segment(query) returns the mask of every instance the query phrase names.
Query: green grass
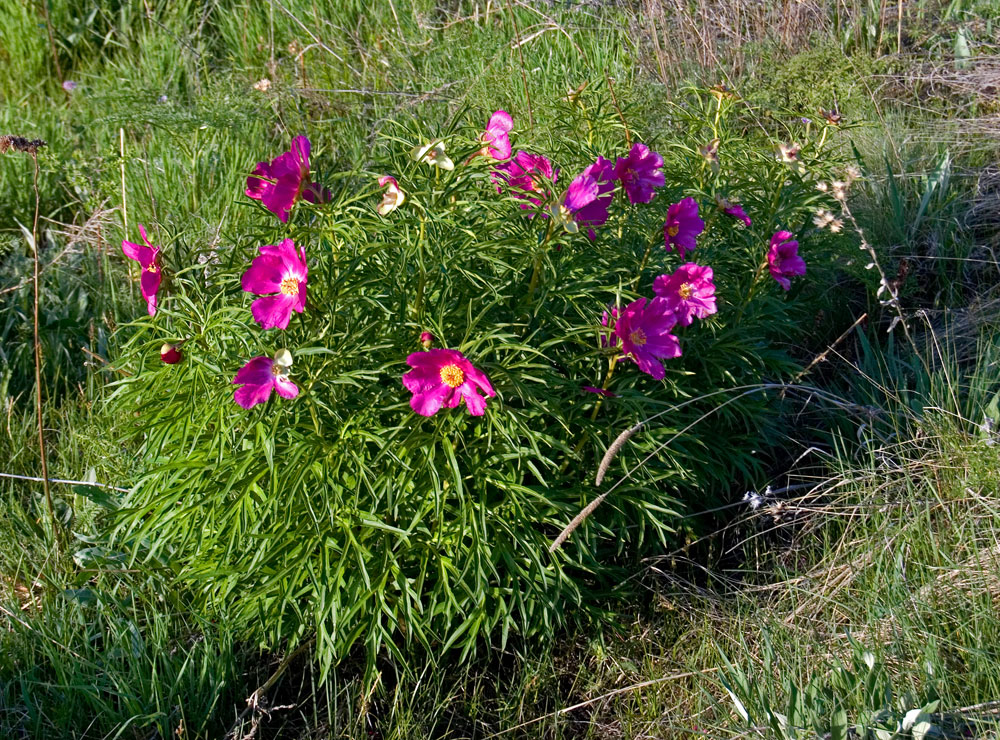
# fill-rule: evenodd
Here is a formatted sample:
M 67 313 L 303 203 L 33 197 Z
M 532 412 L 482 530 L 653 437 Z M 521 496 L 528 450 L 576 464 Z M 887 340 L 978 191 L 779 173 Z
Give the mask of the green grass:
M 699 533 L 682 548 L 646 562 L 629 581 L 645 596 L 607 604 L 606 617 L 553 635 L 547 644 L 515 644 L 465 665 L 379 663 L 376 685 L 365 683 L 361 658 L 336 665 L 324 685 L 308 654 L 293 662 L 263 700 L 275 711 L 237 716 L 283 658 L 235 639 L 224 618 L 197 613 L 190 598 L 148 571 L 124 568 L 118 553 L 86 550 L 107 521 L 99 489 L 61 484 L 53 489 L 67 535 L 61 549 L 47 539 L 39 485 L 0 479 L 0 736 L 46 738 L 222 737 L 230 728 L 247 735 L 259 719 L 261 737 L 502 737 L 780 737 L 779 712 L 807 738 L 837 731 L 843 720 L 893 729 L 906 711 L 939 701 L 929 719 L 949 737 L 998 735 L 993 719 L 1000 688 L 998 449 L 978 429 L 998 389 L 996 336 L 988 302 L 995 261 L 984 248 L 997 234 L 969 224 L 970 207 L 982 203 L 974 176 L 996 151 L 995 140 L 969 151 L 963 139 L 914 145 L 909 139 L 950 114 L 955 93 L 926 80 L 894 91 L 895 102 L 864 91 L 851 76 L 904 72 L 922 60 L 953 63 L 956 33 L 963 28 L 979 51 L 996 44 L 997 11 L 987 2 L 920 3 L 909 18 L 911 60 L 876 58 L 877 33 L 854 19 L 813 50 L 797 54 L 765 37 L 737 85 L 749 104 L 787 109 L 791 118 L 837 103 L 859 128 L 851 133 L 868 177 L 852 202 L 867 235 L 894 274 L 904 259 L 911 265 L 901 292 L 905 306 L 933 310 L 911 320 L 919 357 L 871 299 L 872 329 L 852 336 L 808 379 L 860 407 L 838 436 L 815 432 L 824 422 L 806 405 L 786 441 L 793 470 L 774 470 L 773 487 L 809 483 L 754 511 L 741 504 L 698 517 Z M 254 161 L 273 156 L 300 130 L 314 134 L 316 168 L 330 171 L 363 162 L 391 120 L 417 115 L 432 128 L 469 109 L 505 107 L 526 118 L 530 96 L 539 141 L 555 131 L 554 102 L 584 82 L 597 89 L 610 75 L 631 128 L 652 136 L 667 126 L 662 106 L 675 92 L 654 81 L 651 43 L 635 7 L 504 3 L 436 2 L 101 2 L 90 5 L 48 1 L 55 56 L 37 3 L 7 3 L 0 11 L 0 132 L 47 139 L 40 161 L 43 228 L 45 393 L 51 476 L 128 487 L 145 462 L 112 441 L 135 417 L 109 412 L 106 385 L 119 371 L 81 350 L 113 358 L 118 347 L 114 333 L 140 300 L 116 251 L 127 224 L 156 224 L 156 240 L 175 247 L 230 246 L 252 237 L 250 210 L 234 197 Z M 20 225 L 30 225 L 34 202 L 28 158 L 0 157 L 0 473 L 37 476 L 26 251 Z M 732 494 L 764 486 L 769 480 L 738 480 Z M 55 63 L 79 88 L 65 94 Z M 266 93 L 251 88 L 265 76 L 272 84 Z M 973 113 L 993 110 L 983 95 Z M 857 274 L 871 280 L 860 252 Z M 864 79 L 873 93 L 882 78 Z

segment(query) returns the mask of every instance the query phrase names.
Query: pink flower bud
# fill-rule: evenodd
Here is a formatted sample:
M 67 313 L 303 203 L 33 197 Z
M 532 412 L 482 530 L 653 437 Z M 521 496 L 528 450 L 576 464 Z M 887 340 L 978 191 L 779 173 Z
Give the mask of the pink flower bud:
M 162 361 L 167 364 L 176 364 L 182 360 L 182 354 L 179 344 L 164 343 L 161 347 L 160 354 Z

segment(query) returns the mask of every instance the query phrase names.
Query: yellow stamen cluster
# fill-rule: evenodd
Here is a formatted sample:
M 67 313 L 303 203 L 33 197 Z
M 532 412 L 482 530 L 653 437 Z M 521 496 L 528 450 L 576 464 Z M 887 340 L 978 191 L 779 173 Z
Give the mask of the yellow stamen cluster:
M 629 338 L 631 343 L 638 346 L 644 346 L 647 342 L 647 337 L 645 333 L 640 327 L 630 333 Z
M 672 238 L 677 236 L 679 232 L 679 225 L 674 224 L 668 227 L 667 231 L 668 235 Z
M 452 388 L 456 388 L 464 383 L 464 373 L 461 368 L 454 364 L 444 365 L 440 370 L 440 377 L 442 382 Z
M 293 277 L 287 277 L 281 281 L 280 288 L 280 292 L 285 295 L 292 296 L 298 295 L 299 291 L 299 281 Z
M 691 297 L 692 291 L 692 287 L 690 283 L 682 283 L 678 289 L 678 293 L 681 298 L 686 300 Z

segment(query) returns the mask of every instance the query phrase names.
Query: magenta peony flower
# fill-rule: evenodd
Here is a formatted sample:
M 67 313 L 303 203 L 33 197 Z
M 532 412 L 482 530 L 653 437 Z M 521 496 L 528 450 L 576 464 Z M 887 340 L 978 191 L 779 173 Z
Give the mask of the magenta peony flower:
M 665 371 L 660 360 L 678 357 L 683 353 L 676 337 L 668 332 L 678 323 L 673 312 L 668 305 L 666 299 L 659 297 L 650 300 L 641 297 L 622 309 L 613 331 L 621 344 L 622 352 L 636 362 L 640 370 L 659 380 L 665 378 Z
M 323 188 L 316 192 L 310 188 L 309 167 L 310 141 L 304 136 L 297 136 L 292 141 L 290 150 L 282 154 L 269 163 L 259 162 L 253 174 L 247 178 L 247 187 L 245 193 L 250 198 L 259 200 L 283 222 L 287 222 L 289 211 L 299 199 L 305 197 L 313 203 L 323 199 Z
M 231 383 L 242 386 L 234 391 L 234 401 L 246 410 L 258 404 L 266 402 L 270 397 L 272 390 L 276 390 L 281 397 L 289 399 L 295 398 L 299 393 L 299 388 L 288 379 L 288 370 L 292 364 L 292 354 L 286 348 L 277 352 L 273 359 L 265 356 L 254 357 L 239 370 Z
M 682 259 L 686 253 L 695 249 L 696 245 L 696 237 L 704 231 L 705 223 L 698 215 L 699 205 L 692 197 L 687 197 L 669 207 L 664 228 L 664 235 L 665 247 L 668 252 L 675 248 Z
M 477 154 L 489 157 L 495 160 L 507 160 L 511 155 L 512 149 L 509 134 L 513 127 L 512 117 L 505 110 L 498 110 L 491 115 L 485 131 L 480 138 L 483 145 Z
M 752 223 L 751 219 L 745 212 L 740 204 L 732 202 L 723 197 L 716 195 L 716 202 L 719 208 L 725 213 L 743 222 L 746 227 L 750 227 Z
M 579 227 L 576 218 L 577 213 L 590 205 L 596 200 L 598 193 L 598 183 L 590 174 L 583 173 L 573 180 L 563 198 L 562 202 L 551 205 L 549 210 L 556 224 L 561 224 L 569 233 L 578 233 Z
M 605 224 L 608 218 L 608 211 L 614 196 L 615 179 L 614 168 L 611 162 L 599 156 L 597 161 L 585 168 L 582 174 L 593 178 L 597 184 L 597 194 L 596 198 L 579 209 L 575 215 L 576 224 L 587 228 L 588 237 L 593 241 L 597 237 L 594 228 Z
M 626 158 L 618 158 L 614 170 L 614 177 L 621 182 L 631 203 L 647 203 L 652 200 L 655 188 L 662 187 L 665 183 L 664 173 L 660 169 L 663 165 L 662 157 L 642 143 L 635 143 Z
M 259 248 L 260 255 L 254 259 L 251 266 L 242 276 L 242 289 L 262 297 L 254 301 L 251 307 L 253 316 L 262 328 L 287 328 L 293 310 L 303 314 L 306 301 L 307 271 L 304 249 L 297 250 L 292 239 L 285 239 L 277 246 L 267 245 Z
M 703 267 L 693 263 L 686 263 L 678 268 L 670 275 L 660 275 L 654 280 L 653 289 L 655 294 L 665 299 L 669 308 L 673 313 L 680 325 L 687 326 L 691 324 L 694 317 L 704 318 L 717 312 L 712 267 Z
M 140 245 L 124 240 L 122 242 L 122 250 L 127 258 L 135 260 L 140 264 L 142 271 L 140 282 L 141 293 L 147 304 L 148 315 L 152 316 L 156 313 L 157 299 L 156 294 L 160 286 L 162 277 L 161 273 L 160 248 L 155 246 L 150 243 L 143 225 L 139 223 L 139 229 L 144 245 Z
M 405 362 L 413 369 L 402 375 L 403 385 L 413 393 L 410 404 L 414 411 L 423 416 L 433 416 L 441 407 L 456 408 L 464 398 L 470 415 L 479 416 L 485 412 L 486 399 L 478 394 L 480 390 L 489 397 L 495 396 L 495 392 L 485 374 L 477 369 L 459 351 L 448 349 L 430 349 L 426 351 L 410 354 Z
M 772 236 L 767 257 L 768 268 L 772 276 L 782 287 L 787 292 L 790 288 L 790 276 L 801 276 L 806 274 L 806 265 L 804 259 L 798 255 L 798 242 L 792 239 L 793 233 L 786 231 L 779 231 Z
M 548 184 L 555 182 L 558 176 L 558 170 L 554 171 L 550 161 L 542 155 L 534 155 L 524 151 L 518 151 L 511 161 L 497 166 L 494 172 L 494 183 L 499 184 L 500 180 L 504 181 L 510 189 L 527 193 L 533 192 L 538 193 L 544 198 L 548 198 Z M 519 192 L 514 192 L 516 196 L 527 200 L 536 207 L 541 203 L 541 199 L 532 197 Z M 531 208 L 528 203 L 520 205 L 524 209 Z

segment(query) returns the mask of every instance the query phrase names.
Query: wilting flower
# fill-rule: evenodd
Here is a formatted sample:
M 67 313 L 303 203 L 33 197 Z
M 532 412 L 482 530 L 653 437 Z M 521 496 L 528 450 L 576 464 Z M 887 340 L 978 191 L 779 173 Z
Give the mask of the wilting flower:
M 687 197 L 669 207 L 663 230 L 666 251 L 670 251 L 675 248 L 682 259 L 687 252 L 695 249 L 697 236 L 704 231 L 705 223 L 698 215 L 698 204 L 692 197 Z
M 719 146 L 721 142 L 719 138 L 714 138 L 706 145 L 699 148 L 699 152 L 704 159 L 708 162 L 713 173 L 717 175 L 720 170 L 720 163 L 718 155 Z
M 670 275 L 660 275 L 654 281 L 653 290 L 656 295 L 664 298 L 680 325 L 689 326 L 695 317 L 702 319 L 717 312 L 713 271 L 711 267 L 701 266 L 694 263 L 686 263 L 678 268 Z
M 632 147 L 627 157 L 617 159 L 614 171 L 615 178 L 621 182 L 631 203 L 647 203 L 652 200 L 655 188 L 662 187 L 665 183 L 665 177 L 661 169 L 663 165 L 663 159 L 659 154 L 651 150 L 646 145 L 637 142 Z
M 245 193 L 250 198 L 260 200 L 266 208 L 276 215 L 283 222 L 287 222 L 289 212 L 298 200 L 303 197 L 314 202 L 317 195 L 314 191 L 306 192 L 310 185 L 309 166 L 310 142 L 305 136 L 297 136 L 292 140 L 291 149 L 275 158 L 271 163 L 259 162 L 253 174 L 247 178 L 247 187 Z
M 609 305 L 607 309 L 603 312 L 601 324 L 609 331 L 601 334 L 601 343 L 602 347 L 618 347 L 618 339 L 614 332 L 614 326 L 617 321 L 619 314 L 619 310 L 617 306 Z
M 461 352 L 449 349 L 430 349 L 426 351 L 409 354 L 406 361 L 412 369 L 402 376 L 403 385 L 413 394 L 410 404 L 414 411 L 423 416 L 433 416 L 441 407 L 456 408 L 464 399 L 470 415 L 479 416 L 485 412 L 486 399 L 478 393 L 482 392 L 492 398 L 495 393 L 486 375 L 472 365 Z
M 253 84 L 253 89 L 260 92 L 267 92 L 271 85 L 270 79 L 266 78 L 262 78 Z
M 782 287 L 787 292 L 790 288 L 790 276 L 801 276 L 806 274 L 806 265 L 803 259 L 798 254 L 798 242 L 792 239 L 793 233 L 786 231 L 779 231 L 772 236 L 767 257 L 768 268 L 772 276 Z
M 595 178 L 585 172 L 573 180 L 563 198 L 561 203 L 555 203 L 549 207 L 550 214 L 557 225 L 562 225 L 569 233 L 577 233 L 579 229 L 577 214 L 596 200 L 598 193 L 598 184 Z
M 436 139 L 428 143 L 415 147 L 411 152 L 411 157 L 416 161 L 425 163 L 429 165 L 447 170 L 454 170 L 454 163 L 445 152 L 445 143 L 440 139 Z
M 603 397 L 617 397 L 617 395 L 610 391 L 606 389 L 588 385 L 584 385 L 586 386 L 582 386 L 582 390 L 586 392 L 595 394 L 599 395 Z
M 67 92 L 72 92 L 77 88 L 78 84 L 74 81 L 70 80 L 65 80 L 62 84 L 63 89 Z
M 271 358 L 264 356 L 255 357 L 245 364 L 237 373 L 231 383 L 242 386 L 234 391 L 234 401 L 246 410 L 258 404 L 266 402 L 274 389 L 282 398 L 291 399 L 298 395 L 299 389 L 288 377 L 288 371 L 292 364 L 292 354 L 286 349 L 281 349 Z
M 513 127 L 512 117 L 505 110 L 498 110 L 493 113 L 489 120 L 485 131 L 480 138 L 483 145 L 477 154 L 489 157 L 495 160 L 507 160 L 511 155 L 512 149 L 509 134 Z
M 265 329 L 274 328 L 286 329 L 293 310 L 303 314 L 306 301 L 307 271 L 304 249 L 297 250 L 292 239 L 286 239 L 276 246 L 268 245 L 259 247 L 260 255 L 254 259 L 251 266 L 242 276 L 242 290 L 262 296 L 253 302 L 251 308 L 254 319 Z
M 550 161 L 543 156 L 531 154 L 524 151 L 518 151 L 511 161 L 496 167 L 495 174 L 498 178 L 502 178 L 512 190 L 528 193 L 536 192 L 547 198 L 547 183 L 554 183 L 558 176 L 558 171 L 554 171 Z M 515 193 L 519 197 L 527 200 L 536 206 L 541 203 L 541 199 Z M 522 204 L 521 208 L 531 208 L 529 204 Z
M 725 213 L 743 222 L 745 226 L 750 227 L 752 223 L 750 218 L 739 203 L 734 203 L 718 195 L 716 195 L 716 202 L 719 208 Z
M 840 113 L 835 110 L 826 110 L 820 107 L 819 114 L 826 120 L 828 124 L 836 126 L 840 124 L 842 117 Z
M 643 297 L 634 301 L 621 311 L 614 329 L 615 336 L 621 343 L 621 351 L 636 362 L 640 370 L 657 380 L 665 378 L 665 372 L 660 360 L 678 357 L 682 354 L 678 339 L 668 332 L 677 324 L 677 319 L 664 298 L 659 297 L 649 300 Z
M 377 208 L 377 212 L 382 216 L 386 216 L 404 203 L 406 197 L 402 190 L 399 189 L 397 181 L 391 176 L 386 175 L 379 178 L 378 183 L 380 187 L 387 188 L 380 203 Z
M 722 99 L 727 98 L 732 99 L 737 97 L 737 94 L 724 83 L 719 83 L 710 87 L 709 92 L 715 97 Z
M 804 164 L 799 158 L 801 147 L 796 143 L 787 144 L 781 142 L 778 146 L 778 158 L 798 174 L 803 174 L 805 170 Z
M 182 358 L 181 343 L 164 343 L 161 347 L 160 354 L 161 360 L 167 364 L 177 364 Z
M 608 218 L 608 211 L 614 196 L 614 167 L 610 161 L 599 155 L 598 160 L 586 168 L 581 175 L 593 178 L 597 185 L 597 193 L 595 199 L 575 212 L 575 221 L 579 226 L 587 228 L 588 237 L 593 240 L 597 237 L 594 228 L 605 224 Z
M 430 349 L 435 339 L 434 335 L 428 331 L 423 331 L 420 335 L 420 342 L 424 349 Z
M 137 261 L 141 268 L 140 287 L 142 296 L 146 300 L 148 313 L 151 317 L 156 312 L 157 300 L 156 294 L 160 286 L 162 277 L 161 273 L 160 248 L 155 246 L 150 243 L 143 225 L 139 223 L 139 229 L 144 245 L 138 245 L 126 240 L 122 240 L 122 250 L 126 257 Z
M 818 209 L 813 218 L 814 225 L 818 228 L 823 228 L 830 224 L 835 218 L 833 213 L 824 209 Z

